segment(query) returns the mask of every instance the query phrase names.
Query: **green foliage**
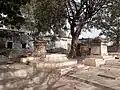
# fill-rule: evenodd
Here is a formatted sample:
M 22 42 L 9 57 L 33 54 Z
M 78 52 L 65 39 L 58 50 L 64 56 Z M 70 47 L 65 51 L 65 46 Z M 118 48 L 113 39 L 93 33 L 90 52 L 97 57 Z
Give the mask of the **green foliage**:
M 115 43 L 119 42 L 117 41 L 120 40 L 120 1 L 118 0 L 118 2 L 113 4 L 114 5 L 106 10 L 104 10 L 100 13 L 99 13 L 97 18 L 98 18 L 97 22 L 96 20 L 94 24 L 97 28 L 102 30 L 103 31 L 99 34 L 101 35 L 105 35 L 106 36 L 108 40 L 113 41 Z
M 29 0 L 0 0 L 0 18 L 1 24 L 6 26 L 11 24 L 12 25 L 16 26 L 19 30 L 21 24 L 24 22 L 24 17 L 23 19 L 22 15 L 20 11 L 20 8 L 21 6 L 26 4 L 28 1 Z
M 24 15 L 25 16 L 25 20 L 22 26 L 22 28 L 23 28 L 30 31 L 34 31 L 35 25 L 34 12 L 34 4 L 33 0 L 30 1 L 30 2 L 25 5 L 21 7 L 21 11 Z
M 36 0 L 34 13 L 35 17 L 33 18 L 35 18 L 36 28 L 38 29 L 38 33 L 37 34 L 41 33 L 39 32 L 45 33 L 47 32 L 51 33 L 51 30 L 52 32 L 53 30 L 54 34 L 59 34 L 59 31 L 62 31 L 60 30 L 65 28 L 66 17 L 65 19 L 66 15 L 66 13 L 65 9 L 64 0 Z

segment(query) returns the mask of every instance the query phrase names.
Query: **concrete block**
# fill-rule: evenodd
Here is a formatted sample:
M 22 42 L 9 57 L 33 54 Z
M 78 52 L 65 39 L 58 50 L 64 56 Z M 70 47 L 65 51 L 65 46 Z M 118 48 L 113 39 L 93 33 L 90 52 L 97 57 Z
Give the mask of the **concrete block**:
M 86 59 L 85 59 L 83 63 L 85 64 L 85 65 L 98 67 L 99 66 L 105 64 L 105 61 L 102 59 L 92 58 L 88 58 Z

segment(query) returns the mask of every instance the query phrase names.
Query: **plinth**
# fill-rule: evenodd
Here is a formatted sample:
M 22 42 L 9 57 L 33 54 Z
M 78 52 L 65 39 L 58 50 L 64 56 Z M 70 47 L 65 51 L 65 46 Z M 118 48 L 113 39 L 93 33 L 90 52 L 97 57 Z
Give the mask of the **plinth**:
M 45 58 L 46 56 L 46 42 L 44 41 L 35 41 L 34 44 L 34 56 L 36 57 Z

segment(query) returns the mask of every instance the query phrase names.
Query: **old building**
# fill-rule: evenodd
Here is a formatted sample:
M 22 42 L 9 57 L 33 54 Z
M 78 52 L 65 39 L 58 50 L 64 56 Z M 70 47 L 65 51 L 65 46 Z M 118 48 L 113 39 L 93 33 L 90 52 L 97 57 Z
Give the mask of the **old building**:
M 79 41 L 77 47 L 77 56 L 81 56 L 94 55 L 107 55 L 108 54 L 107 51 L 107 41 L 105 39 L 98 37 L 94 38 L 93 39 L 91 38 L 85 38 L 79 39 Z
M 25 52 L 32 52 L 34 49 L 33 45 L 33 41 L 31 37 L 30 38 L 29 33 L 21 31 L 16 30 L 4 29 L 0 29 L 0 54 L 5 56 L 14 57 L 15 57 L 24 53 Z

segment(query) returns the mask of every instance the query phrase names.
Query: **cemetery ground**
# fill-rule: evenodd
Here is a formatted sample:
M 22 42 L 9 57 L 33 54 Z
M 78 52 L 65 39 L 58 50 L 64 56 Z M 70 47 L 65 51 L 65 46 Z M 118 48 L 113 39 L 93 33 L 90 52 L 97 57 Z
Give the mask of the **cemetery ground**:
M 12 64 L 8 63 L 5 64 L 0 66 L 0 90 L 120 90 L 120 69 L 119 71 L 120 65 L 120 60 L 118 59 L 112 59 L 105 61 L 105 64 L 102 64 L 96 67 L 94 66 L 87 66 L 82 63 L 77 64 L 76 60 L 68 60 L 64 54 L 53 54 L 51 58 L 51 55 L 47 55 L 45 60 L 43 61 L 32 60 L 30 61 L 30 65 L 26 65 L 25 63 L 16 63 Z M 34 57 L 28 57 L 30 58 L 28 59 L 33 58 Z
M 115 90 L 120 90 L 120 69 L 119 71 L 120 65 L 120 60 L 118 59 L 111 59 L 113 60 L 105 61 L 107 62 L 103 65 L 98 66 L 100 67 L 86 66 L 82 64 L 76 65 L 75 64 L 76 68 L 73 70 L 71 70 L 63 75 L 59 80 L 60 81 L 57 81 L 55 85 L 52 85 L 54 86 L 48 89 L 47 90 Z M 45 89 L 48 87 L 45 88 L 41 90 L 46 90 Z
M 120 65 L 120 60 L 119 58 L 115 58 L 113 54 L 117 54 L 118 53 L 114 53 L 110 55 L 109 55 L 107 51 L 106 44 L 102 42 L 96 42 L 91 44 L 93 44 L 91 48 L 91 55 L 84 57 L 73 59 L 68 58 L 66 54 L 54 53 L 46 53 L 46 47 L 45 42 L 44 42 L 39 41 L 34 43 L 35 47 L 35 49 L 32 55 L 30 54 L 27 56 L 23 56 L 9 59 L 2 56 L 0 62 L 0 90 L 120 90 L 120 69 L 119 71 Z M 16 55 L 15 52 L 14 55 Z

